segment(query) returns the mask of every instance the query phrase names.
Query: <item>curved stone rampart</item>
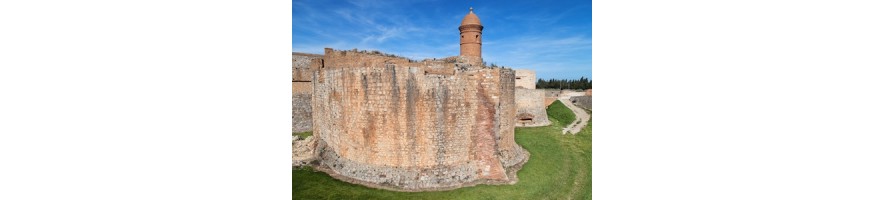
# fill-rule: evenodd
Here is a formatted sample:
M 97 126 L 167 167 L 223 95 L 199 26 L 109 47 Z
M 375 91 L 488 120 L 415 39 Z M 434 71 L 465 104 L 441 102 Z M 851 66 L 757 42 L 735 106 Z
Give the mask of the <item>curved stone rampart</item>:
M 403 191 L 420 191 L 452 189 L 475 184 L 507 184 L 516 182 L 515 173 L 528 158 L 528 153 L 514 142 L 514 119 L 516 114 L 514 90 L 514 73 L 512 69 L 475 66 L 467 63 L 443 61 L 433 62 L 415 62 L 402 58 L 349 51 L 335 51 L 327 48 L 322 67 L 314 73 L 312 102 L 314 135 L 318 139 L 316 168 L 326 172 L 339 179 L 368 186 Z

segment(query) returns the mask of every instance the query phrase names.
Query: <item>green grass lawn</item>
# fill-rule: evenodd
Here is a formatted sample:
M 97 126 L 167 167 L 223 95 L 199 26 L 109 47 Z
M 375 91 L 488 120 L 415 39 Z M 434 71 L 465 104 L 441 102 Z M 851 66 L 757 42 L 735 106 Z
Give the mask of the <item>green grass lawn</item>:
M 558 100 L 549 105 L 547 110 L 548 118 L 552 118 L 550 120 L 555 122 L 552 124 L 557 124 L 562 127 L 571 124 L 575 119 L 576 121 L 576 116 L 574 112 L 573 112 L 561 102 Z
M 453 190 L 436 192 L 396 192 L 365 187 L 336 180 L 324 173 L 305 168 L 293 170 L 293 199 L 591 199 L 591 136 L 592 122 L 578 134 L 574 135 L 569 134 L 565 135 L 561 134 L 563 124 L 567 124 L 574 120 L 574 115 L 562 103 L 557 101 L 546 110 L 554 125 L 544 127 L 516 128 L 515 138 L 517 143 L 530 152 L 531 156 L 529 160 L 518 173 L 519 182 L 514 185 L 481 185 Z

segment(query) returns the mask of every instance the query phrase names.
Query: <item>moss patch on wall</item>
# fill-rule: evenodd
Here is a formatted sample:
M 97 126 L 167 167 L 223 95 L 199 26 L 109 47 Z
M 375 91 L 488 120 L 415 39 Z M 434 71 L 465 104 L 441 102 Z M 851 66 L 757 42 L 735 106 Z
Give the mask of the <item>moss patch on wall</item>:
M 312 135 L 312 131 L 308 131 L 306 132 L 294 132 L 293 131 L 292 136 L 298 136 L 302 138 L 307 138 L 305 137 L 310 136 Z

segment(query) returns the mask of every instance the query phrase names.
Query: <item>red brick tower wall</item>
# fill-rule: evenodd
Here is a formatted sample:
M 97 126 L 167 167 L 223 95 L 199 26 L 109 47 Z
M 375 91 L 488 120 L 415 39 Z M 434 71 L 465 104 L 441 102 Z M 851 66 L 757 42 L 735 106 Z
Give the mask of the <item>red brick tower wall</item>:
M 472 8 L 462 21 L 461 26 L 459 26 L 460 36 L 460 55 L 463 56 L 475 57 L 480 58 L 481 56 L 482 38 L 482 33 L 483 27 L 480 22 L 478 16 L 474 14 Z

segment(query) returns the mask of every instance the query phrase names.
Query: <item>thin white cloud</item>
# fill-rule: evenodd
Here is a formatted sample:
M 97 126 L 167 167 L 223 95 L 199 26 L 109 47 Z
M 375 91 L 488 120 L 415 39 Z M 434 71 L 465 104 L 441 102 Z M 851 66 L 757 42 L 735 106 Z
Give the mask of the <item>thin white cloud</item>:
M 296 9 L 297 17 L 293 18 L 293 51 L 312 53 L 322 53 L 322 48 L 376 50 L 418 60 L 429 58 L 440 58 L 457 55 L 459 51 L 457 27 L 467 10 L 453 15 L 451 11 L 421 12 L 407 11 L 414 2 L 406 1 L 371 1 L 354 0 L 342 6 L 330 9 Z M 551 11 L 524 13 L 518 15 L 506 16 L 510 13 L 495 7 L 478 7 L 475 11 L 480 15 L 484 23 L 498 21 L 493 25 L 489 25 L 484 32 L 483 56 L 487 62 L 514 68 L 527 68 L 537 70 L 539 78 L 590 75 L 592 42 L 589 36 L 589 24 L 572 24 L 564 26 L 550 26 L 566 18 L 569 14 L 587 8 L 576 7 L 561 11 Z M 294 2 L 296 7 L 307 7 Z M 443 20 L 451 23 L 440 24 Z M 519 30 L 515 35 L 513 30 Z M 573 73 L 585 71 L 587 73 Z
M 484 56 L 487 62 L 514 68 L 535 70 L 540 78 L 560 77 L 564 76 L 572 78 L 577 78 L 581 76 L 590 76 L 591 60 L 591 38 L 581 35 L 569 35 L 565 36 L 552 34 L 548 35 L 537 35 L 508 38 L 492 41 L 493 46 L 484 44 Z

